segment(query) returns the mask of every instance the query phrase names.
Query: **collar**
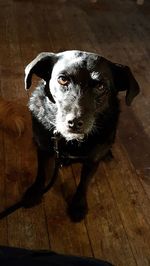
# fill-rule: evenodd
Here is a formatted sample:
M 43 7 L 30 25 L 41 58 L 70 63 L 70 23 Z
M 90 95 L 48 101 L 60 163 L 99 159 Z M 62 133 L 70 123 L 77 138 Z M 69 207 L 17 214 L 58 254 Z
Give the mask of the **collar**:
M 53 133 L 53 137 L 52 138 L 54 144 L 54 148 L 53 146 L 55 154 L 57 159 L 61 158 L 60 157 L 59 144 L 59 142 L 62 137 L 60 133 L 55 129 Z
M 63 161 L 65 159 L 80 160 L 84 160 L 88 157 L 86 156 L 74 156 L 68 153 L 63 153 L 63 150 L 62 152 L 59 146 L 59 144 L 60 140 L 64 137 L 55 129 L 53 132 L 53 138 L 52 136 L 53 144 L 55 146 L 53 146 L 56 158 L 57 159 L 61 161 L 61 160 Z

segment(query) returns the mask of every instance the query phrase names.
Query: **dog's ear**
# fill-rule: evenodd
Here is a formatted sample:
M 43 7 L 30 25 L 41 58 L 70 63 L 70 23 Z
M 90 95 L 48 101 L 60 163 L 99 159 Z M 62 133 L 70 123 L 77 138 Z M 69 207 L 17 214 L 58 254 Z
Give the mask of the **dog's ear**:
M 26 90 L 30 88 L 32 81 L 32 75 L 35 74 L 39 77 L 45 80 L 46 82 L 46 84 L 49 80 L 50 79 L 53 66 L 56 60 L 56 54 L 52 53 L 44 52 L 42 52 L 32 61 L 26 66 L 25 71 L 25 88 Z
M 114 81 L 115 89 L 116 87 L 117 92 L 122 91 L 127 91 L 126 94 L 126 104 L 129 105 L 130 105 L 134 97 L 138 94 L 140 90 L 139 86 L 132 73 L 129 67 L 123 65 L 110 62 L 109 63 L 109 64 L 111 68 L 112 73 Z

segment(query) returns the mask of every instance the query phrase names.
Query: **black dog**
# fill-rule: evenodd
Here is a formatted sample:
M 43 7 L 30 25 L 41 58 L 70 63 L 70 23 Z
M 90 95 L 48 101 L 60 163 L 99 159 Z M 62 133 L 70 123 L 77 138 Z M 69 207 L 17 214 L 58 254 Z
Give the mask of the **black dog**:
M 119 102 L 117 98 L 118 92 L 126 90 L 126 104 L 130 105 L 133 99 L 139 92 L 139 87 L 129 68 L 129 67 L 113 63 L 96 54 L 74 50 L 72 51 L 67 51 L 55 54 L 46 52 L 38 55 L 25 69 L 25 85 L 26 89 L 30 88 L 33 74 L 39 76 L 42 80 L 33 93 L 29 102 L 29 106 L 32 116 L 34 138 L 37 144 L 38 150 L 38 170 L 36 182 L 31 188 L 25 196 L 25 200 L 41 193 L 39 188 L 44 187 L 45 173 L 45 164 L 48 156 L 54 156 L 55 151 L 62 162 L 67 158 L 72 161 L 77 160 L 83 163 L 80 182 L 78 186 L 69 208 L 69 213 L 73 221 L 79 221 L 84 218 L 88 208 L 87 207 L 86 193 L 89 181 L 98 167 L 99 161 L 111 153 L 110 150 L 115 138 L 117 124 L 119 113 Z

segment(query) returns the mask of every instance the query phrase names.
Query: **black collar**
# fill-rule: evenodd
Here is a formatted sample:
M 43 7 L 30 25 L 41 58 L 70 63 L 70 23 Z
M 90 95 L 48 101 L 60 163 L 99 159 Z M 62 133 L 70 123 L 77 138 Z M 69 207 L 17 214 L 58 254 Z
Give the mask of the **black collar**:
M 69 151 L 68 153 L 64 153 L 59 146 L 59 144 L 60 140 L 64 137 L 56 130 L 54 130 L 52 139 L 53 141 L 53 146 L 54 144 L 53 148 L 55 153 L 55 157 L 58 161 L 59 159 L 62 165 L 63 164 L 63 160 L 69 159 L 72 160 L 84 160 L 88 157 L 86 156 L 76 156 L 69 154 Z

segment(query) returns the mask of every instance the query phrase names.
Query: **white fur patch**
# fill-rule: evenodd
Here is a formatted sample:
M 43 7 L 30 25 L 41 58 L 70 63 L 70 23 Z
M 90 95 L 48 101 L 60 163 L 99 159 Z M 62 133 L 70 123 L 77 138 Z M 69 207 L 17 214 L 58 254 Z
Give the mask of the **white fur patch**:
M 93 71 L 91 74 L 91 78 L 97 80 L 100 78 L 100 73 L 98 72 Z

